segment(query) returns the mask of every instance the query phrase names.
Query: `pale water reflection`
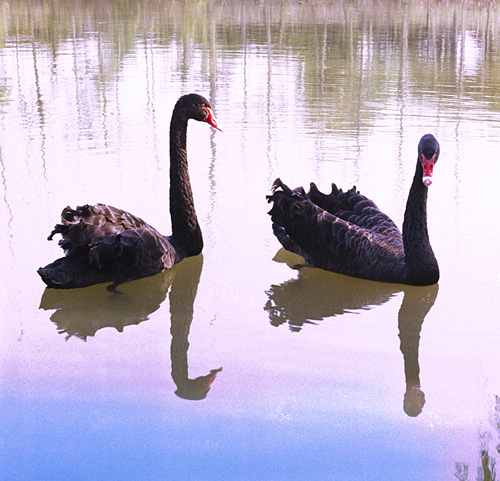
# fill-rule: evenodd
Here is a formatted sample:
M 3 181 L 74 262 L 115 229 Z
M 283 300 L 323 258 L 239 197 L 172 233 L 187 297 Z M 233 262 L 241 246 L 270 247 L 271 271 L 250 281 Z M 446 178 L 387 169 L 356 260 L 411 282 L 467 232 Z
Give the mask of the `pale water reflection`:
M 189 332 L 193 317 L 194 303 L 202 269 L 203 256 L 199 255 L 183 262 L 181 269 L 177 266 L 161 274 L 144 279 L 141 283 L 131 283 L 111 292 L 100 285 L 84 289 L 64 290 L 45 289 L 39 308 L 52 312 L 51 320 L 57 327 L 57 331 L 68 340 L 73 336 L 87 341 L 89 337 L 95 336 L 98 330 L 106 328 L 114 328 L 120 333 L 128 326 L 135 325 L 148 320 L 152 313 L 158 310 L 169 291 L 170 303 L 170 315 L 172 339 L 170 349 L 172 378 L 177 388 L 176 394 L 182 398 L 196 400 L 203 399 L 208 392 L 213 381 L 222 368 L 210 370 L 209 374 L 192 379 L 188 376 L 188 362 Z
M 401 351 L 404 358 L 404 371 L 406 385 L 404 399 L 404 411 L 410 416 L 418 416 L 421 412 L 426 398 L 421 388 L 418 350 L 422 325 L 427 314 L 434 304 L 438 291 L 438 285 L 423 287 L 404 286 L 393 284 L 378 283 L 356 279 L 299 264 L 301 258 L 281 250 L 275 260 L 282 259 L 299 272 L 298 277 L 278 285 L 273 285 L 267 292 L 269 299 L 265 306 L 272 325 L 277 326 L 287 322 L 293 332 L 299 332 L 304 324 L 314 324 L 321 320 L 332 318 L 329 322 L 334 322 L 334 317 L 347 313 L 352 313 L 373 308 L 386 302 L 400 292 L 405 293 L 397 316 Z
M 500 175 L 500 5 L 496 2 L 262 2 L 52 1 L 0 2 L 0 228 L 2 277 L 0 287 L 0 478 L 8 480 L 82 479 L 263 480 L 494 480 L 500 442 L 500 324 L 500 224 L 495 221 Z M 346 189 L 355 184 L 400 226 L 415 163 L 418 138 L 431 131 L 441 143 L 441 155 L 429 195 L 429 234 L 442 271 L 439 286 L 414 288 L 356 280 L 306 267 L 294 269 L 301 259 L 283 253 L 272 232 L 266 197 L 276 176 L 293 187 L 314 181 L 324 191 L 333 182 Z M 179 95 L 195 90 L 209 98 L 224 134 L 189 124 L 188 151 L 195 202 L 205 241 L 203 256 L 184 260 L 170 272 L 124 285 L 112 294 L 103 285 L 66 293 L 46 290 L 35 270 L 61 255 L 58 245 L 45 241 L 64 206 L 103 202 L 131 211 L 168 235 L 168 129 L 172 108 Z

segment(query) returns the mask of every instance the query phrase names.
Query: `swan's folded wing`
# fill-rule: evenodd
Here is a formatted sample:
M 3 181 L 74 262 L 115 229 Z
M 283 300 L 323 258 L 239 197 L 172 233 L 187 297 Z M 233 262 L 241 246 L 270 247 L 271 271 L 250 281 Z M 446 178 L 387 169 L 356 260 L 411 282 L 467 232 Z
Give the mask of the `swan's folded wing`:
M 295 202 L 292 215 L 281 226 L 294 244 L 300 249 L 299 253 L 304 256 L 307 261 L 313 265 L 337 272 L 346 273 L 358 269 L 364 265 L 364 260 L 373 246 L 369 235 L 366 230 L 333 215 L 307 200 Z
M 285 189 L 277 190 L 267 199 L 274 204 L 270 212 L 275 233 L 284 247 L 302 256 L 312 265 L 340 273 L 368 278 L 378 278 L 377 269 L 384 269 L 386 265 L 399 266 L 399 261 L 404 255 L 401 236 L 391 220 L 374 230 L 353 223 L 329 212 L 314 203 L 299 190 L 292 191 Z M 395 236 L 387 235 L 396 232 Z M 374 206 L 364 206 L 369 209 Z M 355 213 L 350 215 L 360 215 Z
M 65 256 L 42 268 L 38 272 L 49 286 L 55 288 L 67 288 L 82 287 L 103 282 L 114 282 L 115 285 L 124 282 L 158 273 L 173 265 L 175 261 L 175 252 L 170 244 L 165 238 L 154 234 L 148 229 L 144 228 L 130 229 L 118 234 L 110 234 L 99 237 L 91 244 L 78 247 L 74 245 L 67 251 Z M 74 225 L 72 230 L 77 231 Z
M 171 246 L 165 238 L 146 227 L 131 229 L 120 234 L 102 236 L 89 250 L 89 264 L 95 263 L 99 269 L 113 269 L 124 271 L 130 270 L 131 273 L 160 272 L 166 267 L 170 267 L 174 264 L 175 254 Z
M 140 218 L 126 211 L 104 204 L 97 204 L 93 206 L 87 206 L 87 220 L 93 219 L 93 223 L 97 223 L 95 219 L 98 219 L 100 225 L 104 228 L 111 229 L 115 226 L 120 226 L 123 230 L 134 229 L 145 227 L 152 229 L 150 225 Z
M 139 218 L 119 209 L 102 204 L 78 206 L 75 210 L 68 207 L 63 210 L 61 217 L 61 223 L 57 224 L 49 236 L 49 241 L 55 234 L 61 234 L 60 246 L 64 249 L 66 256 L 38 271 L 51 287 L 79 287 L 109 281 L 122 282 L 154 274 L 172 266 L 175 262 L 175 252 L 168 240 L 152 227 Z
M 148 224 L 141 219 L 127 212 L 108 205 L 103 204 L 78 206 L 75 210 L 67 206 L 62 212 L 61 217 L 61 223 L 55 226 L 48 238 L 50 240 L 57 234 L 62 234 L 62 239 L 59 243 L 68 255 L 75 249 L 87 246 L 91 247 L 97 245 L 103 237 L 113 235 L 118 235 L 130 230 L 141 229 L 145 229 L 158 239 L 162 238 L 161 234 Z
M 378 208 L 376 204 L 358 191 L 355 186 L 344 193 L 342 189 L 338 189 L 336 185 L 332 183 L 332 190 L 330 194 L 325 194 L 319 191 L 315 184 L 311 183 L 310 190 L 306 195 L 309 200 L 323 209 L 337 217 L 357 226 L 367 229 L 373 234 L 378 234 L 389 237 L 400 238 L 401 232 L 391 219 Z

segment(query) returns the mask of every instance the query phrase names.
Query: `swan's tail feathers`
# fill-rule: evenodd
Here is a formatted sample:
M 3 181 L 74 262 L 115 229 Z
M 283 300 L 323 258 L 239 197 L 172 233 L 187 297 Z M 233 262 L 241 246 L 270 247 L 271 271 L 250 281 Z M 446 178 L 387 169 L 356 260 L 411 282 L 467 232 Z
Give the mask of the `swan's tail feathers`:
M 78 206 L 75 210 L 68 206 L 64 208 L 61 214 L 61 224 L 57 224 L 54 228 L 50 234 L 47 239 L 51 241 L 56 234 L 61 234 L 64 236 L 68 234 L 71 225 L 80 225 L 85 223 L 84 219 L 90 216 L 91 212 L 90 210 L 91 206 L 87 205 L 83 206 Z
M 49 288 L 60 289 L 66 289 L 84 287 L 100 283 L 113 281 L 109 277 L 106 272 L 101 271 L 95 266 L 89 265 L 88 258 L 83 255 L 78 255 L 74 255 L 65 257 L 58 259 L 52 263 L 42 268 L 38 269 L 38 273 Z
M 297 200 L 301 197 L 301 193 L 292 190 L 278 178 L 275 181 L 272 186 L 272 194 L 266 197 L 268 202 L 274 204 L 269 212 L 273 222 L 283 227 L 283 223 L 280 221 L 285 213 L 294 211 L 296 207 L 294 207 Z
M 290 237 L 286 232 L 285 228 L 280 226 L 273 222 L 272 226 L 274 234 L 283 247 L 287 250 L 294 253 L 301 255 L 301 251 L 299 247 L 292 241 Z
M 272 189 L 272 194 L 267 197 L 268 202 L 273 204 L 269 214 L 272 220 L 273 231 L 278 240 L 286 250 L 293 252 L 304 257 L 305 254 L 293 238 L 296 232 L 304 229 L 308 214 L 308 210 L 314 207 L 308 199 L 307 195 L 302 187 L 292 190 L 279 179 L 274 182 Z

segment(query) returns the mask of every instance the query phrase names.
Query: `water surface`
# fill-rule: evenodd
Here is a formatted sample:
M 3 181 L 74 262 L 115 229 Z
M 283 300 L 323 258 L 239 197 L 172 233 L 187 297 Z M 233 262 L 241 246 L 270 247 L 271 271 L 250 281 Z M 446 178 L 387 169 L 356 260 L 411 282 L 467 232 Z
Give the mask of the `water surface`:
M 156 2 L 0 2 L 0 237 L 1 241 L 0 462 L 1 479 L 344 480 L 492 480 L 500 443 L 499 300 L 500 276 L 500 230 L 495 209 L 499 179 L 500 123 L 500 10 L 496 3 L 412 2 L 345 3 L 327 2 Z M 442 272 L 439 286 L 416 288 L 358 280 L 306 267 L 296 269 L 302 260 L 281 250 L 272 233 L 265 196 L 276 176 L 293 187 L 313 182 L 328 191 L 332 181 L 345 188 L 355 185 L 401 225 L 406 197 L 414 172 L 418 139 L 429 131 L 441 142 L 441 155 L 429 195 L 429 233 Z M 117 295 L 100 286 L 70 291 L 46 291 L 35 270 L 61 255 L 58 243 L 45 241 L 64 206 L 103 202 L 129 210 L 168 235 L 168 130 L 171 111 L 178 97 L 194 90 L 210 99 L 223 133 L 194 122 L 189 124 L 188 151 L 195 202 L 205 241 L 204 254 L 184 261 L 164 274 L 123 285 Z

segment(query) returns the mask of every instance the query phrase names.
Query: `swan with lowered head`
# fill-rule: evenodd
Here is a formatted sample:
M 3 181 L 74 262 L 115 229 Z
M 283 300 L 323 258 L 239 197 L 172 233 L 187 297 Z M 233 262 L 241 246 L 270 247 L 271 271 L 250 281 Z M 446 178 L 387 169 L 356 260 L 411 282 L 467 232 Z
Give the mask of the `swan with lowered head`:
M 186 141 L 188 119 L 206 122 L 218 129 L 210 103 L 203 97 L 197 94 L 189 94 L 179 98 L 173 110 L 170 128 L 170 212 L 173 235 L 164 236 L 141 219 L 127 212 L 105 204 L 85 205 L 72 209 L 66 206 L 61 215 L 61 223 L 56 225 L 47 239 L 51 240 L 56 234 L 62 234 L 59 244 L 65 250 L 65 256 L 38 270 L 39 274 L 48 287 L 64 289 L 82 287 L 105 282 L 113 282 L 113 286 L 132 280 L 156 274 L 171 267 L 185 257 L 197 255 L 202 251 L 203 243 L 202 234 L 196 215 L 188 170 Z
M 378 281 L 415 285 L 431 285 L 437 283 L 439 278 L 438 264 L 430 244 L 427 226 L 427 202 L 428 188 L 432 182 L 433 167 L 440 154 L 439 143 L 433 135 L 427 134 L 420 139 L 416 169 L 406 205 L 402 234 L 391 219 L 379 210 L 375 203 L 359 193 L 355 187 L 345 192 L 332 183 L 332 194 L 322 194 L 313 182 L 308 193 L 301 187 L 292 190 L 278 179 L 273 183 L 272 194 L 267 197 L 273 205 L 270 212 L 274 233 L 285 249 L 300 255 L 313 266 L 355 277 Z

